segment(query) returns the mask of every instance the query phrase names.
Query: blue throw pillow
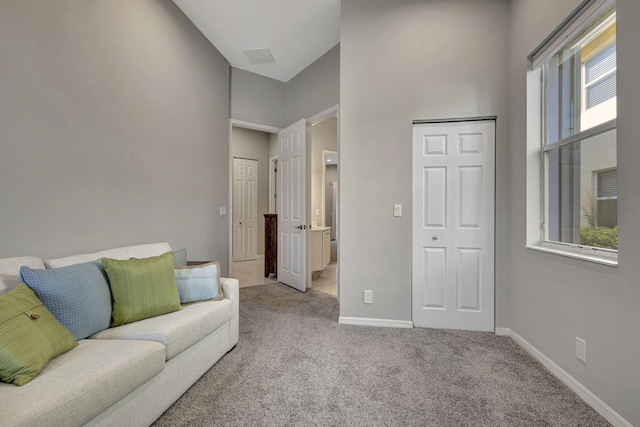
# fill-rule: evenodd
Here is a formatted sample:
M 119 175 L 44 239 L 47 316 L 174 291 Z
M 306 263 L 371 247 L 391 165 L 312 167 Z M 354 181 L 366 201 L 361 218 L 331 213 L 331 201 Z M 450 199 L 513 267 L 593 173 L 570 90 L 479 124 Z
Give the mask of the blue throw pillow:
M 94 262 L 85 263 L 52 269 L 32 269 L 23 265 L 20 270 L 21 278 L 34 292 L 56 319 L 72 333 L 77 340 L 83 339 L 110 327 L 112 306 L 111 305 L 111 295 L 107 277 L 103 268 Z
M 222 300 L 224 297 L 221 287 L 220 276 L 220 267 L 218 261 L 205 264 L 175 268 L 174 274 L 180 300 L 181 304 L 204 300 Z

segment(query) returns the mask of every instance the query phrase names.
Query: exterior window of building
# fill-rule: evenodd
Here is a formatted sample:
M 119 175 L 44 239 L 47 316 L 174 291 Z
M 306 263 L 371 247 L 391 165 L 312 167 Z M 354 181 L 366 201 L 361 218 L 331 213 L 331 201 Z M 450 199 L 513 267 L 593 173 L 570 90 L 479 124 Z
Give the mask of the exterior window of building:
M 617 226 L 617 169 L 596 172 L 596 207 L 593 224 L 596 227 L 604 227 L 613 228 Z

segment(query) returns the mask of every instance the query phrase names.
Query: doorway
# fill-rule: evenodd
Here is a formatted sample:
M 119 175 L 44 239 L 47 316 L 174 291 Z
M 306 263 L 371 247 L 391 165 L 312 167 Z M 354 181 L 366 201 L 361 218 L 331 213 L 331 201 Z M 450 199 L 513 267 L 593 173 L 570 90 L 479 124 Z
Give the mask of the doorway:
M 495 118 L 484 118 L 476 120 L 413 123 L 413 197 L 412 292 L 413 320 L 414 326 L 485 331 L 494 331 L 494 268 L 495 168 Z
M 240 122 L 232 121 L 230 131 L 230 210 L 229 214 L 230 232 L 229 247 L 230 263 L 230 277 L 238 279 L 242 287 L 275 282 L 276 278 L 264 277 L 264 243 L 265 223 L 264 214 L 270 213 L 269 187 L 269 167 L 276 138 L 273 132 L 277 132 L 277 128 L 262 127 Z
M 312 263 L 312 277 L 311 288 L 338 298 L 338 274 L 337 253 L 339 232 L 338 228 L 339 190 L 338 119 L 337 114 L 314 122 L 312 129 L 312 137 L 311 141 L 312 149 L 312 181 L 311 185 L 312 201 Z
M 283 188 L 283 182 L 287 182 L 288 170 L 292 171 L 299 167 L 304 167 L 306 185 L 299 180 L 290 180 L 289 189 L 295 189 L 301 184 L 304 188 L 304 192 L 299 194 L 300 200 L 304 200 L 304 214 L 299 225 L 304 229 L 304 256 L 300 259 L 305 271 L 303 275 L 305 287 L 314 287 L 321 291 L 321 285 L 312 283 L 312 256 L 311 235 L 313 227 L 325 226 L 328 221 L 325 217 L 326 207 L 321 201 L 322 177 L 325 173 L 322 147 L 317 155 L 313 153 L 313 141 L 322 139 L 312 135 L 313 128 L 320 129 L 328 127 L 335 143 L 330 148 L 338 155 L 339 122 L 338 104 L 303 121 L 309 131 L 305 144 L 307 153 L 301 157 L 299 162 L 288 166 L 280 146 L 283 129 L 231 119 L 230 124 L 230 194 L 232 194 L 232 157 L 237 154 L 234 141 L 239 129 L 259 131 L 269 135 L 270 142 L 269 147 L 267 189 L 268 213 L 277 213 L 278 229 L 278 264 L 277 271 L 280 276 L 281 255 L 280 244 L 285 241 L 280 234 L 283 229 L 280 222 L 286 213 L 281 206 L 288 193 Z M 230 277 L 239 279 L 241 287 L 258 285 L 280 281 L 286 284 L 281 277 L 263 274 L 264 255 L 258 251 L 258 261 L 252 261 L 259 264 L 247 273 L 244 267 L 249 262 L 232 262 L 233 247 L 232 239 L 229 239 Z M 335 297 L 339 297 L 339 272 L 337 267 L 339 226 L 338 221 L 338 198 L 336 194 L 336 210 L 331 209 L 331 214 L 334 218 L 335 230 L 329 236 L 330 248 L 327 258 L 333 264 L 324 269 L 320 268 L 320 276 L 327 275 L 331 284 L 323 289 Z M 317 180 L 317 203 L 312 210 L 312 180 Z M 259 211 L 258 215 L 259 227 L 263 220 L 263 216 Z M 229 230 L 232 234 L 232 218 L 229 218 Z M 259 251 L 262 237 L 258 235 Z M 328 120 L 332 127 L 322 123 Z M 259 160 L 258 173 L 262 170 Z M 233 207 L 233 199 L 229 203 Z

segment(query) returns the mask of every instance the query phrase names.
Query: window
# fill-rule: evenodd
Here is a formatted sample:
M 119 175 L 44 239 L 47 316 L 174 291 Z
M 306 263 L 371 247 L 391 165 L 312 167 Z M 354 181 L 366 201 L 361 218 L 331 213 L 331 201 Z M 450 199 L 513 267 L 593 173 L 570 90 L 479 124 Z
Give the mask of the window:
M 616 16 L 614 1 L 591 0 L 584 3 L 575 14 L 571 17 L 530 56 L 535 76 L 540 79 L 539 105 L 542 117 L 535 121 L 540 127 L 537 149 L 540 154 L 537 173 L 542 176 L 540 227 L 540 235 L 535 240 L 539 246 L 591 256 L 617 259 L 618 240 L 617 217 L 617 194 L 616 119 L 617 115 Z

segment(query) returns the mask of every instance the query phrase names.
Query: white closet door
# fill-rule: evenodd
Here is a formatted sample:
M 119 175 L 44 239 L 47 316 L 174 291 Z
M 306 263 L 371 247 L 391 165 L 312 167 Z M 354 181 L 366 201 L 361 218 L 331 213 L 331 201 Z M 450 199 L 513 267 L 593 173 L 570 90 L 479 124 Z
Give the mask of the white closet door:
M 475 121 L 471 122 L 423 124 L 413 126 L 413 210 L 412 277 L 413 322 L 415 326 L 486 331 L 494 331 L 494 243 L 495 121 Z
M 233 182 L 232 186 L 233 196 L 233 261 L 240 261 L 253 260 L 257 259 L 257 161 L 253 160 L 233 158 Z

